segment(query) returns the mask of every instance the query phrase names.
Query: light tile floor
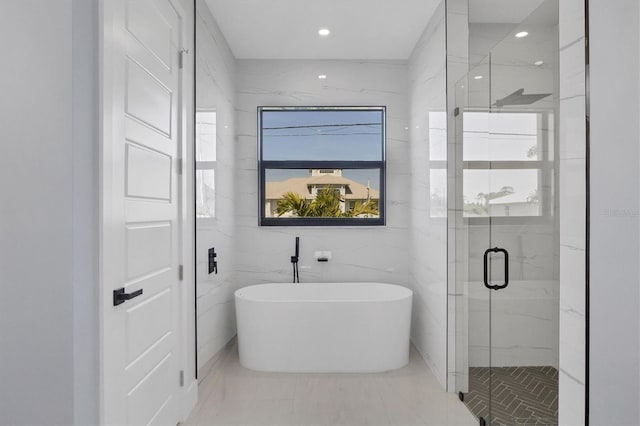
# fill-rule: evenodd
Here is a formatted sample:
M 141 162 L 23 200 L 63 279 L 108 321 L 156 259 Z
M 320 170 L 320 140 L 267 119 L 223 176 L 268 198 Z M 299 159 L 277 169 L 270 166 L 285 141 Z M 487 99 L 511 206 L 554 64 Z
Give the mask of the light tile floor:
M 478 422 L 456 395 L 443 391 L 417 351 L 412 346 L 409 364 L 404 368 L 384 373 L 370 374 L 312 374 L 255 372 L 241 367 L 235 345 L 223 360 L 221 366 L 215 373 L 208 376 L 199 386 L 199 402 L 186 424 L 191 425 L 364 425 L 457 425 L 476 426 Z

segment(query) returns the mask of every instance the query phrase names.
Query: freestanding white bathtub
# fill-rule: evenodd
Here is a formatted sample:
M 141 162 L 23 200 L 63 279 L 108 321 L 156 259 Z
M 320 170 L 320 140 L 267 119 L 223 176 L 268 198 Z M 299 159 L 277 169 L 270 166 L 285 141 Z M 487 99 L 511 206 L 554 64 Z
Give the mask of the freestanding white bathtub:
M 310 283 L 294 284 L 275 283 L 249 286 L 235 291 L 235 297 L 240 363 L 251 370 L 282 372 L 380 372 L 399 368 L 408 364 L 409 356 L 412 291 L 401 286 L 378 283 Z

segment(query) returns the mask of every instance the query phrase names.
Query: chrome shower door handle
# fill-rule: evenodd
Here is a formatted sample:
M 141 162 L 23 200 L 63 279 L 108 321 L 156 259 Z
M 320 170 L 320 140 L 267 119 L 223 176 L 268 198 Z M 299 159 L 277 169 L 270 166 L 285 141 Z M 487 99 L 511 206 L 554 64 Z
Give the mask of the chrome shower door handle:
M 488 289 L 497 290 L 503 289 L 507 287 L 509 282 L 509 259 L 508 250 L 501 248 L 495 247 L 487 249 L 484 253 L 484 284 Z M 489 253 L 503 253 L 505 258 L 504 261 L 504 284 L 491 284 L 489 278 L 488 264 L 489 258 Z

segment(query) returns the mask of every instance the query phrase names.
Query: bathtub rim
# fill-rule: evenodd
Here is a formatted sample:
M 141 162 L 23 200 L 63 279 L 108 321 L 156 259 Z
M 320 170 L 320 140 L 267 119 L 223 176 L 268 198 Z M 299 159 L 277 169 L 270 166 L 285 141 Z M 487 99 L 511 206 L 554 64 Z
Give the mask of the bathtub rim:
M 263 303 L 382 303 L 399 301 L 413 298 L 413 290 L 402 285 L 388 283 L 364 281 L 362 282 L 332 282 L 288 283 L 280 282 L 253 284 L 238 289 L 234 291 L 234 298 L 238 300 Z M 352 284 L 362 285 L 365 284 L 371 284 L 388 288 L 392 287 L 401 294 L 388 297 L 366 298 L 334 299 L 288 299 L 284 298 L 274 299 L 266 299 L 253 297 L 249 297 L 245 294 L 238 294 L 251 288 L 270 286 L 286 285 L 294 288 L 298 286 L 313 285 L 321 286 L 326 285 L 347 286 Z

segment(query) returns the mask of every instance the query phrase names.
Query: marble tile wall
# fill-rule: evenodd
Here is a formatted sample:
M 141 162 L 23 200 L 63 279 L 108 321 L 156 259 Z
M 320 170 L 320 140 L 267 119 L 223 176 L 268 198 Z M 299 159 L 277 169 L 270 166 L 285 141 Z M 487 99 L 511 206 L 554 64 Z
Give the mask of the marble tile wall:
M 447 358 L 447 228 L 446 205 L 447 196 L 446 175 L 447 146 L 446 91 L 447 74 L 446 65 L 446 34 L 445 3 L 443 0 L 437 9 L 410 57 L 409 68 L 409 91 L 411 122 L 410 127 L 410 155 L 411 191 L 410 204 L 411 226 L 411 264 L 409 282 L 414 292 L 412 327 L 412 340 L 442 386 L 446 388 Z
M 469 367 L 488 367 L 489 351 L 489 324 L 491 324 L 491 365 L 497 367 L 530 366 L 558 366 L 558 281 L 537 279 L 525 280 L 510 280 L 509 291 L 500 291 L 489 293 L 481 281 L 471 281 L 465 285 L 469 313 L 469 317 L 475 319 L 468 322 L 468 359 Z M 487 301 L 491 295 L 491 304 Z
M 447 379 L 447 387 L 449 391 L 466 391 L 468 384 L 468 301 L 463 288 L 457 284 L 468 281 L 468 272 L 467 266 L 468 253 L 466 233 L 458 231 L 464 229 L 463 206 L 458 204 L 457 194 L 462 193 L 462 172 L 458 164 L 462 156 L 461 145 L 456 138 L 456 118 L 454 112 L 456 106 L 461 104 L 463 100 L 458 98 L 460 92 L 456 90 L 456 83 L 467 74 L 469 67 L 469 0 L 447 0 L 446 20 L 447 24 L 446 42 L 447 80 L 447 110 L 448 114 L 447 153 L 448 164 L 447 169 L 448 216 L 447 235 L 448 244 L 447 279 L 447 297 L 448 319 L 447 334 L 448 338 Z
M 268 282 L 291 282 L 290 257 L 293 253 L 295 236 L 300 236 L 300 282 L 326 282 L 375 281 L 406 285 L 409 271 L 409 215 L 410 191 L 407 72 L 407 63 L 401 61 L 283 60 L 238 60 L 237 65 L 238 88 L 237 99 L 238 139 L 236 146 L 236 172 L 237 276 L 237 286 L 244 286 Z M 257 124 L 257 106 L 314 106 L 318 105 L 354 106 L 387 106 L 387 225 L 378 227 L 263 227 L 258 225 Z M 332 251 L 332 260 L 320 264 L 313 257 L 313 251 Z M 328 77 L 323 80 L 318 79 L 320 73 Z
M 560 244 L 559 383 L 559 424 L 576 425 L 585 423 L 585 330 L 586 324 L 585 293 L 586 243 L 585 233 L 586 225 L 586 183 L 585 179 L 586 159 L 586 123 L 584 2 L 580 0 L 565 0 L 559 2 L 560 80 L 560 148 L 559 152 Z
M 217 143 L 215 173 L 215 218 L 198 218 L 196 222 L 197 292 L 197 334 L 198 368 L 201 372 L 200 378 L 207 372 L 202 370 L 213 357 L 236 333 L 233 291 L 235 290 L 234 272 L 235 268 L 235 174 L 235 60 L 217 24 L 203 0 L 197 0 L 196 13 L 197 110 L 215 111 L 217 116 L 216 137 Z M 218 255 L 219 274 L 208 274 L 208 256 L 207 249 L 214 246 Z

